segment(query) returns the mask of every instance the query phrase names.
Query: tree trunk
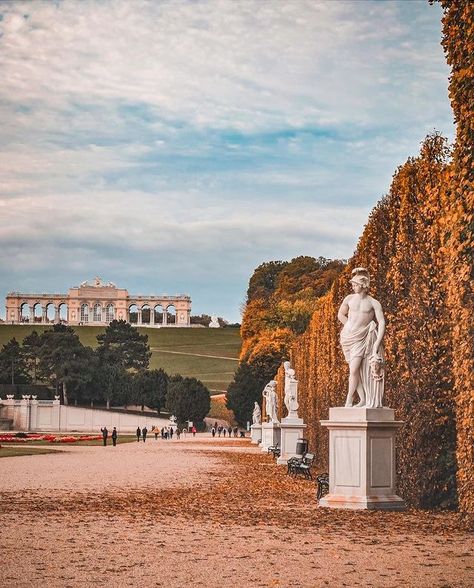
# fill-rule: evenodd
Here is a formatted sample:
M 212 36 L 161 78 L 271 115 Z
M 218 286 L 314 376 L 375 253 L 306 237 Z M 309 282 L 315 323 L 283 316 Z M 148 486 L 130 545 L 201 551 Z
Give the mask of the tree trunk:
M 94 402 L 92 399 L 90 403 L 91 408 L 93 408 L 94 404 Z
M 106 406 L 107 410 L 110 410 L 110 400 L 108 397 L 106 401 Z
M 62 385 L 63 393 L 63 397 L 64 405 L 67 406 L 68 404 L 67 387 L 67 386 L 66 382 L 63 382 Z

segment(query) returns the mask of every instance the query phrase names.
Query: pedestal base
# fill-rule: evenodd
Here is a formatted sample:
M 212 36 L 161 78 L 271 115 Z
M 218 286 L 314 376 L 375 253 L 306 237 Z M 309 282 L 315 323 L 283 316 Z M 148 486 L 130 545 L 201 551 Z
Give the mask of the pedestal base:
M 262 440 L 260 444 L 262 452 L 266 452 L 270 446 L 274 446 L 280 443 L 280 424 L 271 422 L 269 423 L 262 423 Z
M 303 419 L 297 418 L 286 418 L 288 417 L 282 419 L 280 426 L 281 435 L 280 450 L 280 455 L 277 460 L 277 464 L 282 465 L 286 465 L 289 458 L 297 456 L 296 451 L 296 446 L 297 440 L 303 436 L 306 426 L 303 421 Z
M 321 507 L 352 509 L 391 510 L 405 510 L 406 504 L 396 493 L 395 442 L 396 430 L 404 423 L 394 420 L 394 410 L 387 408 L 372 409 L 351 407 L 330 408 L 328 421 L 321 421 L 321 424 L 329 429 L 329 493 L 318 502 Z
M 254 424 L 250 427 L 251 431 L 251 443 L 254 444 L 258 444 L 261 442 L 262 438 L 262 425 L 260 424 Z

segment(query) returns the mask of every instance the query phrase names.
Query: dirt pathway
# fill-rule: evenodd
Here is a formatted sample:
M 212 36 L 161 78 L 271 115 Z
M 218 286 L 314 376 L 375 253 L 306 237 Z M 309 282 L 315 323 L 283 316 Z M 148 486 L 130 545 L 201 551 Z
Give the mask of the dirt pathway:
M 428 587 L 465 587 L 474 585 L 473 540 L 459 514 L 410 511 L 403 513 L 348 512 L 317 509 L 312 482 L 289 479 L 282 468 L 246 441 L 215 439 L 202 435 L 185 441 L 134 443 L 111 447 L 82 447 L 60 454 L 0 459 L 0 494 L 2 513 L 0 585 L 13 588 L 40 584 L 50 588 L 106 586 L 163 586 L 167 588 L 216 585 L 317 587 L 321 586 Z

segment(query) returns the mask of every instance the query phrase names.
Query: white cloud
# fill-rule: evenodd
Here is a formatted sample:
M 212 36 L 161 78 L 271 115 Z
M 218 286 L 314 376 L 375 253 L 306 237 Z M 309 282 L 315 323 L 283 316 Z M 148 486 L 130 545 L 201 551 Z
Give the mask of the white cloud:
M 262 261 L 306 254 L 346 257 L 351 254 L 371 206 L 387 189 L 393 169 L 416 151 L 420 140 L 434 127 L 450 133 L 451 116 L 446 94 L 448 72 L 439 43 L 441 8 L 421 2 L 357 2 L 301 0 L 295 2 L 229 1 L 165 2 L 146 0 L 66 0 L 62 2 L 39 1 L 0 3 L 0 120 L 2 131 L 0 150 L 0 272 L 6 289 L 43 281 L 58 289 L 65 280 L 79 281 L 101 270 L 111 279 L 130 276 L 145 288 L 151 267 L 158 263 L 169 286 L 175 279 L 180 289 L 206 293 L 217 288 L 219 300 L 235 299 L 235 288 L 243 292 L 252 269 Z

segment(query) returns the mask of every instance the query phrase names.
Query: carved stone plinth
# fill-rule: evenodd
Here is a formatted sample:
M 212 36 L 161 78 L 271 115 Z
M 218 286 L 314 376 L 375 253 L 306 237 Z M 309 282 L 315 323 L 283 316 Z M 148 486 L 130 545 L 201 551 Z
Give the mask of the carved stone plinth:
M 250 427 L 251 431 L 251 443 L 254 444 L 258 444 L 261 442 L 262 438 L 262 425 L 260 424 L 254 424 Z
M 329 429 L 329 493 L 318 502 L 321 507 L 352 509 L 395 510 L 405 510 L 406 504 L 396 493 L 395 442 L 396 431 L 404 423 L 394 420 L 394 410 L 387 408 L 341 408 L 330 408 L 329 419 L 320 423 Z
M 280 426 L 281 435 L 280 450 L 280 455 L 277 460 L 277 464 L 286 465 L 289 458 L 297 456 L 296 451 L 296 443 L 299 438 L 303 437 L 304 431 L 307 425 L 304 424 L 303 419 L 286 417 L 282 419 Z
M 280 423 L 268 422 L 270 423 L 262 423 L 262 440 L 260 444 L 262 451 L 266 452 L 268 449 L 270 447 L 280 443 Z

